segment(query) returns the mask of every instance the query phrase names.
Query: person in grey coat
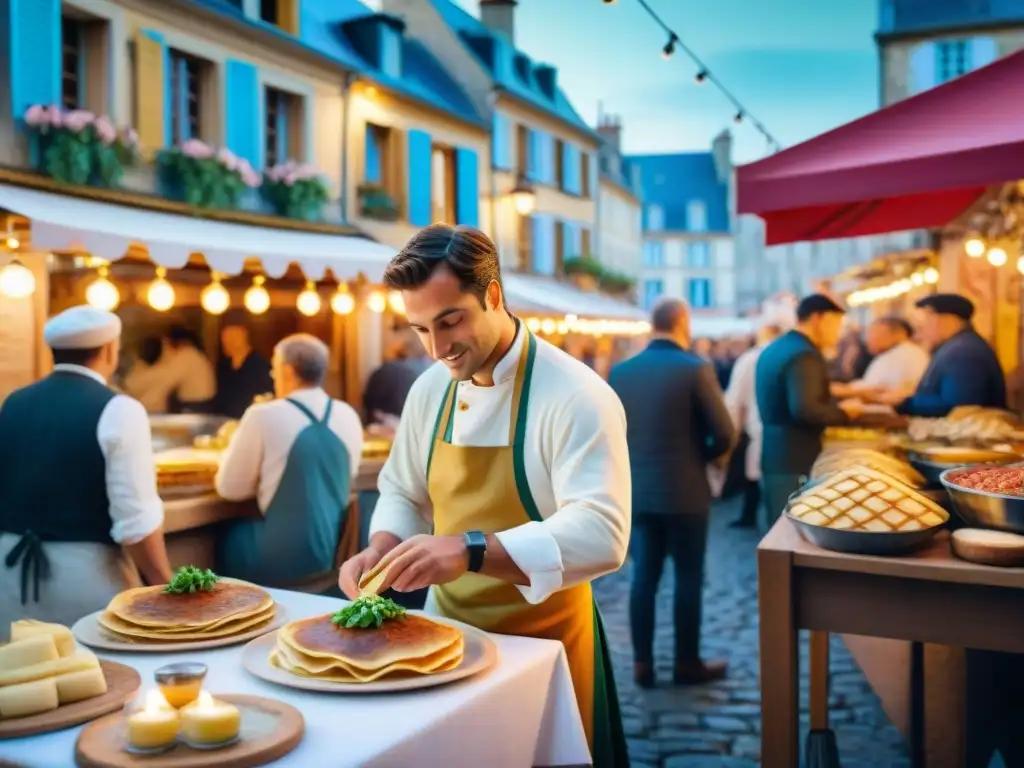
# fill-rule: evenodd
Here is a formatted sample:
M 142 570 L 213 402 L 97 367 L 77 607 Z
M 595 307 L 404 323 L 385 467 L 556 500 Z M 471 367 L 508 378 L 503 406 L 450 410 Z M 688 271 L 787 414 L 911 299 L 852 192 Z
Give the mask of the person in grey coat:
M 675 683 L 681 685 L 706 682 L 725 676 L 725 662 L 703 662 L 699 652 L 702 590 L 708 518 L 712 497 L 706 474 L 707 464 L 726 458 L 737 436 L 712 364 L 690 350 L 690 327 L 687 306 L 682 300 L 667 299 L 657 304 L 652 313 L 653 338 L 643 352 L 612 367 L 608 381 L 623 403 L 627 424 L 627 440 L 632 472 L 632 538 L 633 576 L 630 605 L 636 683 L 644 688 L 654 686 L 653 644 L 656 594 L 666 557 L 672 556 L 675 578 L 673 609 L 675 632 Z

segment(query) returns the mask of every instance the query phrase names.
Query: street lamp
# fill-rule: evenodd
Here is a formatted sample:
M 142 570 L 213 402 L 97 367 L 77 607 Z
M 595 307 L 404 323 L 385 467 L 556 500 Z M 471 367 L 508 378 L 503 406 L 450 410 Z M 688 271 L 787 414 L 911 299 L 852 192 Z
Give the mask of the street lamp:
M 520 178 L 515 187 L 511 192 L 511 196 L 514 208 L 522 216 L 528 216 L 533 212 L 536 200 L 536 194 L 534 189 L 525 178 Z

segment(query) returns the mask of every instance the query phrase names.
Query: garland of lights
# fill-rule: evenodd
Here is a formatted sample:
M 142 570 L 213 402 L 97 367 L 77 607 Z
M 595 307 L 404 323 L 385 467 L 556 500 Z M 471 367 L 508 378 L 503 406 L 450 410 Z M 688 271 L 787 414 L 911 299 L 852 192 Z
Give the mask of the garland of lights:
M 709 68 L 691 48 L 684 43 L 676 32 L 671 29 L 658 13 L 653 10 L 647 0 L 636 0 L 653 20 L 667 34 L 668 39 L 661 52 L 663 58 L 670 59 L 677 48 L 683 51 L 698 68 L 694 80 L 698 84 L 710 81 L 729 100 L 735 109 L 734 122 L 740 124 L 746 118 L 765 139 L 770 150 L 777 151 L 782 149 L 781 145 L 760 121 L 755 118 L 743 105 L 735 95 L 713 74 Z M 614 4 L 618 0 L 601 0 L 605 4 Z

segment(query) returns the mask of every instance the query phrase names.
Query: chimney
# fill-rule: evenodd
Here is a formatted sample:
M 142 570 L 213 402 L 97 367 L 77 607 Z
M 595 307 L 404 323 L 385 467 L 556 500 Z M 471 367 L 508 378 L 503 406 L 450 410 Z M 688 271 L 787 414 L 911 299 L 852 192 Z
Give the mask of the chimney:
M 731 158 L 732 138 L 730 131 L 725 129 L 715 137 L 712 143 L 712 152 L 718 177 L 721 183 L 728 183 L 732 175 L 732 162 Z
M 598 135 L 608 143 L 617 152 L 621 152 L 621 135 L 622 131 L 621 118 L 616 115 L 606 115 L 601 117 L 597 129 Z
M 514 44 L 514 26 L 515 8 L 518 0 L 480 0 L 479 4 L 481 21 L 489 30 L 503 34 L 509 42 Z

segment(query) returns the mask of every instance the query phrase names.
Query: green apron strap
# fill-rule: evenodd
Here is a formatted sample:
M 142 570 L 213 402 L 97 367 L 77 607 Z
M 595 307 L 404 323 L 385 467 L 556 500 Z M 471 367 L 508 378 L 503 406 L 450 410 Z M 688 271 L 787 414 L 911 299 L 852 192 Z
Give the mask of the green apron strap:
M 328 425 L 333 405 L 333 399 L 329 397 L 323 418 L 322 417 L 321 424 Z
M 447 387 L 438 409 L 431 435 L 426 471 L 428 479 L 435 445 L 441 425 L 446 413 L 449 409 L 449 405 L 453 400 L 453 395 L 456 385 L 456 381 L 451 381 Z
M 525 353 L 526 360 L 519 406 L 515 414 L 515 432 L 512 445 L 514 473 L 521 502 L 531 521 L 542 522 L 543 518 L 530 489 L 526 471 L 525 454 L 525 438 L 533 369 L 535 362 L 537 345 L 535 335 L 527 330 L 526 348 Z
M 309 418 L 312 423 L 319 423 L 320 420 L 304 405 L 295 399 L 289 398 L 285 400 L 293 405 Z
M 615 682 L 609 644 L 596 600 L 593 607 L 594 615 L 594 691 L 593 714 L 593 768 L 614 768 L 630 765 L 626 738 L 624 732 L 618 695 Z

